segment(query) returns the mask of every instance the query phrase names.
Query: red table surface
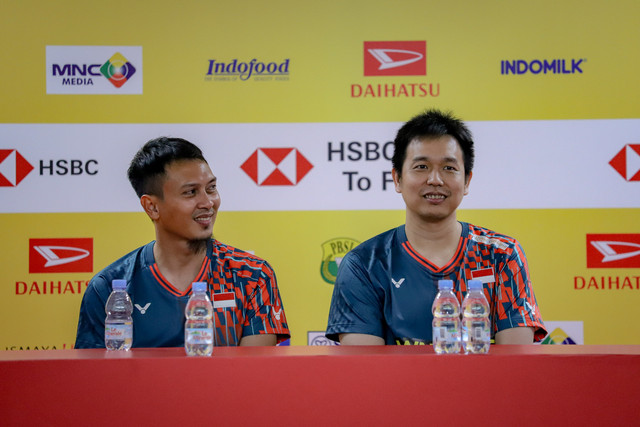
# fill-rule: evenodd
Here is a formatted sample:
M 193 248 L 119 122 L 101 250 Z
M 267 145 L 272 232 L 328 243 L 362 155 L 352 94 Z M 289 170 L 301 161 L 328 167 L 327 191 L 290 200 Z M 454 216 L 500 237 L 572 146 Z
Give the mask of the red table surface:
M 186 357 L 183 348 L 135 349 L 129 352 L 111 352 L 96 350 L 0 351 L 0 425 L 187 425 L 197 423 L 212 425 L 518 425 L 640 425 L 637 402 L 640 395 L 640 346 L 493 346 L 487 355 L 435 355 L 429 346 L 338 347 L 263 347 L 215 348 L 213 357 Z

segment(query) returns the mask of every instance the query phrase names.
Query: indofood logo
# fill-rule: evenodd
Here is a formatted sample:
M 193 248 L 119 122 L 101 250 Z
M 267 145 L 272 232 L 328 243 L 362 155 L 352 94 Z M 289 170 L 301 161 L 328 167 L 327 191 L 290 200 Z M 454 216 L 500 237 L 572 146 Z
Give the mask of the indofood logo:
M 0 149 L 0 187 L 13 187 L 18 185 L 34 168 L 16 149 Z
M 296 148 L 258 148 L 251 155 L 240 167 L 258 186 L 292 186 L 296 185 L 306 176 L 313 166 Z
M 344 256 L 352 249 L 361 242 L 351 238 L 335 238 L 322 243 L 322 258 L 320 270 L 322 279 L 326 282 L 332 285 L 335 283 L 338 268 Z
M 500 63 L 500 70 L 502 75 L 508 75 L 513 74 L 517 75 L 530 74 L 538 75 L 539 74 L 582 74 L 584 64 L 587 60 L 583 58 L 579 59 L 543 59 L 525 60 L 521 59 L 513 60 L 502 60 Z
M 46 76 L 46 94 L 142 94 L 142 47 L 138 46 L 46 46 Z
M 236 59 L 221 61 L 217 59 L 209 59 L 205 76 L 205 80 L 210 81 L 248 81 L 251 77 L 255 81 L 288 81 L 290 74 L 289 70 L 290 62 L 288 58 L 276 61 L 262 61 L 254 57 L 253 59 L 246 61 Z
M 640 181 L 640 144 L 627 144 L 610 160 L 609 164 L 627 181 Z

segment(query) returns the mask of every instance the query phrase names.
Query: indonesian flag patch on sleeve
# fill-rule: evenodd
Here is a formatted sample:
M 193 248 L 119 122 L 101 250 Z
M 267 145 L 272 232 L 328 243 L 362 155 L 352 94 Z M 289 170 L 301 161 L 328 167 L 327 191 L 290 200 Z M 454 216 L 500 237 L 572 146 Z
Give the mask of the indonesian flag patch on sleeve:
M 236 302 L 235 297 L 233 292 L 223 292 L 219 293 L 213 293 L 213 308 L 221 308 L 236 307 Z
M 483 283 L 490 283 L 496 281 L 493 266 L 488 268 L 480 269 L 471 271 L 472 279 L 481 281 Z

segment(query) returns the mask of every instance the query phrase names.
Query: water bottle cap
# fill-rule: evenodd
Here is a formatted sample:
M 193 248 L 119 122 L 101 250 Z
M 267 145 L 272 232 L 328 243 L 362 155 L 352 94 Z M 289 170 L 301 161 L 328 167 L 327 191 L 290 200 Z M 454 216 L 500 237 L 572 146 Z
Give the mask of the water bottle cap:
M 452 290 L 453 288 L 453 281 L 451 280 L 439 280 L 438 282 L 438 286 L 439 290 Z
M 126 289 L 126 280 L 122 279 L 116 279 L 112 280 L 112 288 L 115 290 L 122 290 Z
M 207 288 L 207 283 L 205 282 L 193 282 L 192 287 L 193 292 L 206 292 Z
M 477 280 L 471 280 L 469 281 L 468 282 L 468 289 L 471 290 L 481 290 L 483 287 L 483 285 L 481 281 Z

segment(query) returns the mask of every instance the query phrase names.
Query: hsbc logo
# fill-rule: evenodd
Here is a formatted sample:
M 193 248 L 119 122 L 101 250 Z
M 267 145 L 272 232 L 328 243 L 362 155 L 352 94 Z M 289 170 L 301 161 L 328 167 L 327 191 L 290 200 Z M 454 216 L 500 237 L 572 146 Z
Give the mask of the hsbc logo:
M 610 160 L 609 164 L 627 181 L 640 181 L 640 144 L 627 144 Z
M 422 76 L 426 75 L 426 41 L 387 41 L 385 42 L 364 42 L 364 76 Z
M 13 187 L 18 185 L 34 168 L 16 149 L 0 149 L 0 187 Z
M 88 175 L 93 176 L 99 174 L 99 163 L 97 159 L 39 159 L 37 169 L 37 173 L 41 176 L 68 176 L 81 176 Z M 0 149 L 0 187 L 15 187 L 28 175 L 36 168 L 28 161 L 15 149 Z
M 258 186 L 293 186 L 298 184 L 314 166 L 295 148 L 258 148 L 251 155 L 240 167 Z
M 29 239 L 29 273 L 89 273 L 93 272 L 93 238 L 54 238 L 52 239 Z
M 640 234 L 587 234 L 587 268 L 640 268 Z

